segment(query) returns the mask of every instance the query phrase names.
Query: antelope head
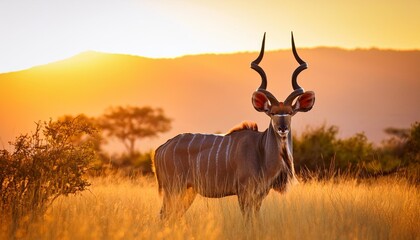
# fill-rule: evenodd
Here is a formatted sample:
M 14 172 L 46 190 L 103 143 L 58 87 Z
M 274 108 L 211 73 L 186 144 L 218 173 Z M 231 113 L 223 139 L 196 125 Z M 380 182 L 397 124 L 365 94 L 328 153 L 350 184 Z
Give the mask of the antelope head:
M 311 91 L 305 91 L 297 82 L 297 75 L 308 67 L 307 63 L 300 58 L 296 50 L 293 36 L 293 32 L 291 37 L 292 45 L 292 49 L 295 59 L 300 65 L 295 70 L 292 75 L 292 82 L 293 92 L 282 102 L 278 101 L 273 94 L 266 90 L 267 86 L 267 79 L 264 70 L 258 65 L 261 61 L 264 55 L 265 37 L 265 33 L 263 38 L 261 50 L 258 58 L 251 63 L 251 68 L 258 72 L 262 78 L 260 87 L 253 93 L 252 102 L 255 109 L 260 112 L 265 112 L 271 119 L 271 126 L 278 135 L 282 141 L 289 139 L 289 143 L 291 143 L 291 118 L 298 112 L 306 112 L 312 109 L 315 101 L 315 93 Z

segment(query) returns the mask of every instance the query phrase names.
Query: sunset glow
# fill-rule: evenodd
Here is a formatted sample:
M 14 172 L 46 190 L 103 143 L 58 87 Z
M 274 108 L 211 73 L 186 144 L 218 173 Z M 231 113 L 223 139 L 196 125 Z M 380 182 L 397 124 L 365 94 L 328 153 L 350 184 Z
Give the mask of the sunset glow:
M 121 53 L 151 57 L 173 57 L 190 54 L 235 52 L 242 51 L 257 51 L 259 42 L 263 32 L 267 32 L 267 50 L 290 48 L 289 34 L 292 29 L 295 33 L 299 47 L 332 46 L 347 48 L 369 48 L 420 49 L 420 2 L 415 0 L 393 1 L 383 1 L 379 4 L 375 1 L 318 1 L 314 2 L 302 1 L 296 2 L 271 0 L 267 1 L 195 1 L 191 0 L 177 1 L 160 0 L 156 1 L 117 1 L 113 0 L 101 1 L 54 1 L 50 0 L 34 1 L 5 0 L 0 2 L 0 27 L 2 34 L 0 49 L 0 72 L 14 71 L 66 58 L 88 50 L 116 53 Z

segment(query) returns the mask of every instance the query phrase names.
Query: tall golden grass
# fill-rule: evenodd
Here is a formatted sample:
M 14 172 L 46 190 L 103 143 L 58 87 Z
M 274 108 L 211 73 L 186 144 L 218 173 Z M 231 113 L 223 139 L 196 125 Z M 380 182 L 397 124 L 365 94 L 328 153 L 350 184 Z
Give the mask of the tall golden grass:
M 58 198 L 41 220 L 27 224 L 16 232 L 15 238 L 28 239 L 280 239 L 420 239 L 420 190 L 418 186 L 411 185 L 402 179 L 390 178 L 366 182 L 347 179 L 324 181 L 311 181 L 294 186 L 287 194 L 281 195 L 272 191 L 263 202 L 259 222 L 251 227 L 245 224 L 240 212 L 236 197 L 228 197 L 220 199 L 210 199 L 198 197 L 182 219 L 164 224 L 159 219 L 159 212 L 162 200 L 158 193 L 154 179 L 143 178 L 134 180 L 118 177 L 93 178 L 90 190 L 78 195 Z M 1 226 L 0 239 L 8 239 L 7 226 Z

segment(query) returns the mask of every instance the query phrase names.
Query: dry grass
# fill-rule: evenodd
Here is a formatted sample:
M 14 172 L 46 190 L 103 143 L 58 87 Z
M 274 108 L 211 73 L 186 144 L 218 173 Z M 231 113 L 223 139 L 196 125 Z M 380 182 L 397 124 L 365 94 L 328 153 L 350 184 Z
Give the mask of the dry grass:
M 18 231 L 16 238 L 33 239 L 280 239 L 420 239 L 420 189 L 400 179 L 384 179 L 369 183 L 361 183 L 351 180 L 320 182 L 314 181 L 298 185 L 284 196 L 272 191 L 264 201 L 259 224 L 253 227 L 245 226 L 235 196 L 221 199 L 207 199 L 198 197 L 185 216 L 177 222 L 165 224 L 160 223 L 158 215 L 161 203 L 154 181 L 144 179 L 133 181 L 110 177 L 92 180 L 91 190 L 77 196 L 59 198 L 48 211 L 44 219 L 39 222 L 31 223 L 28 228 Z M 0 233 L 0 239 L 6 238 L 4 225 Z

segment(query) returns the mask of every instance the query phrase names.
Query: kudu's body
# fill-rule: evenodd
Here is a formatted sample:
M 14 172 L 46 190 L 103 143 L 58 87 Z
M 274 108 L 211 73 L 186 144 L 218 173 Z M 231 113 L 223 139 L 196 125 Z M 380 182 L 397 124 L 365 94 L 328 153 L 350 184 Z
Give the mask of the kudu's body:
M 262 59 L 264 51 L 265 34 L 259 57 L 250 66 L 261 75 L 262 81 L 261 86 L 253 93 L 252 101 L 254 108 L 258 111 L 266 113 L 271 119 L 268 129 L 263 132 L 258 132 L 255 124 L 245 123 L 225 135 L 198 134 L 184 133 L 169 140 L 156 150 L 154 161 L 156 175 L 160 191 L 165 192 L 161 212 L 162 219 L 174 214 L 183 214 L 192 203 L 197 193 L 205 197 L 218 198 L 231 195 L 237 195 L 240 207 L 245 216 L 251 216 L 259 211 L 262 201 L 272 188 L 280 192 L 284 192 L 289 184 L 296 181 L 293 163 L 291 130 L 290 128 L 291 118 L 297 111 L 308 111 L 313 107 L 314 99 L 314 92 L 305 92 L 296 82 L 297 75 L 308 66 L 300 59 L 296 52 L 292 34 L 292 46 L 295 57 L 301 65 L 293 72 L 292 83 L 294 90 L 284 102 L 277 101 L 273 95 L 265 89 L 267 84 L 265 73 L 258 65 Z M 297 102 L 293 104 L 295 97 L 298 97 Z

